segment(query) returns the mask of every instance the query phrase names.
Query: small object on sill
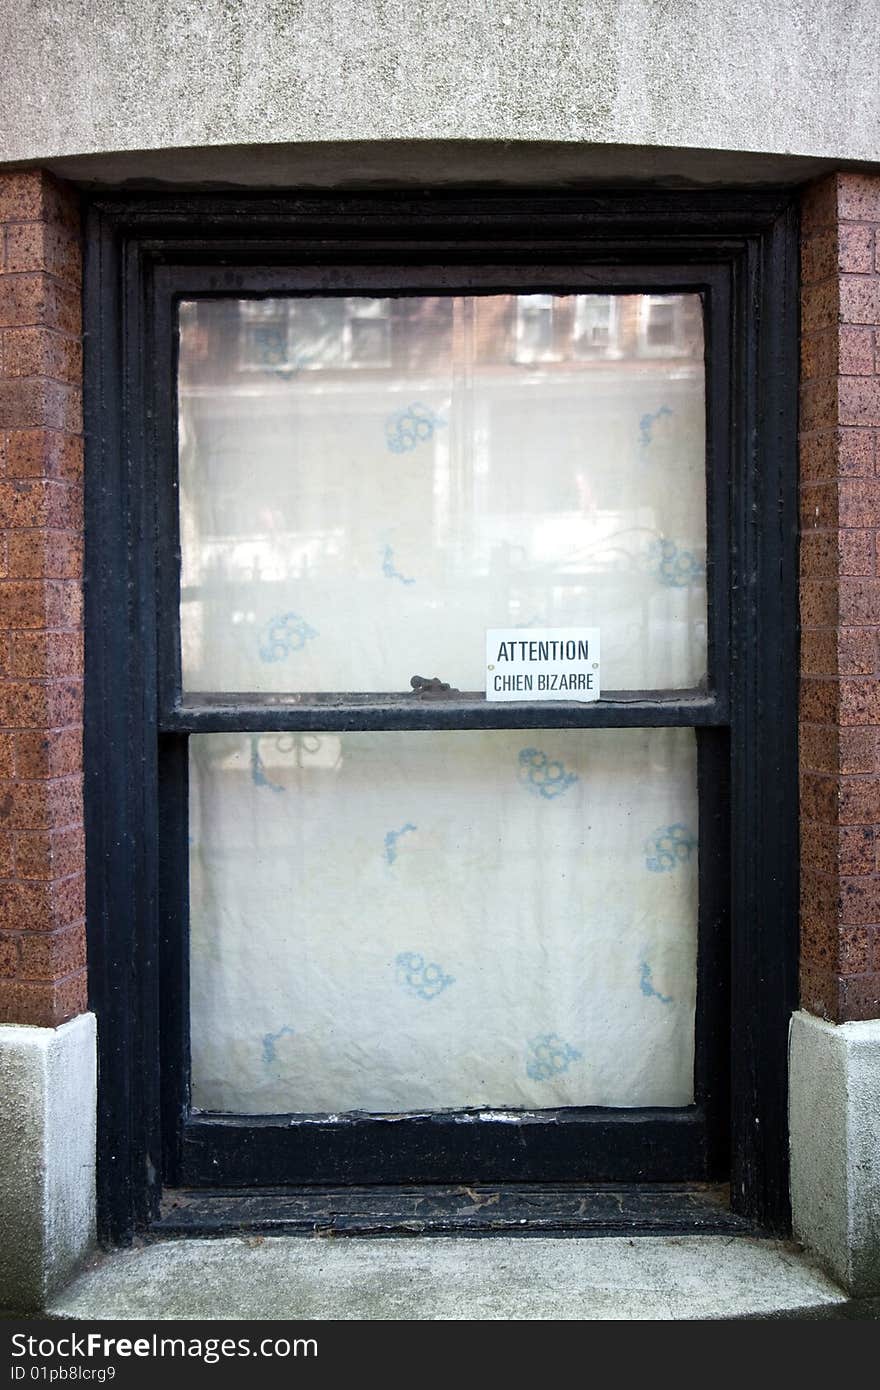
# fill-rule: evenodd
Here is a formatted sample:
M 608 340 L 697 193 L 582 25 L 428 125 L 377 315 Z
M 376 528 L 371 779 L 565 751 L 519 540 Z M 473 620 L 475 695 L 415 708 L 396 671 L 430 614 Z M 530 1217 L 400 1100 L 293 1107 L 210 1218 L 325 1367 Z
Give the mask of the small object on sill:
M 441 681 L 439 677 L 425 678 L 415 674 L 410 681 L 414 696 L 421 699 L 440 699 L 457 697 L 461 696 L 461 691 L 448 683 Z

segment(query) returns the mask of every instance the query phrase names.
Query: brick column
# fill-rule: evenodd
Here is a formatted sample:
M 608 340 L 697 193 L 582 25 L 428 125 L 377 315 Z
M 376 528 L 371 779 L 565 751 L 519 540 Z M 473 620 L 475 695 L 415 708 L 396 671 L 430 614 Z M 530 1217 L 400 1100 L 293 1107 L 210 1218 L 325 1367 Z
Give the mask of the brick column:
M 807 190 L 802 209 L 801 538 L 802 683 L 800 712 L 801 812 L 801 997 L 803 1009 L 838 1022 L 880 1017 L 880 593 L 880 199 L 880 176 L 834 175 Z
M 86 1009 L 82 798 L 82 421 L 81 266 L 78 207 L 76 197 L 40 171 L 0 174 L 0 1022 L 53 1026 Z

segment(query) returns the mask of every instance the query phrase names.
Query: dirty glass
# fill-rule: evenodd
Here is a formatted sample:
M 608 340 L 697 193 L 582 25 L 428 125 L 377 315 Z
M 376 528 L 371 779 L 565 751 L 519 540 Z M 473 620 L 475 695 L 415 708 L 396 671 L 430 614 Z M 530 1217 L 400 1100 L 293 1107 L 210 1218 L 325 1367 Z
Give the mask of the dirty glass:
M 193 1104 L 200 1110 L 246 1113 L 405 1112 L 469 1107 L 680 1106 L 692 1102 L 696 977 L 698 834 L 695 733 L 692 729 L 203 734 L 190 738 L 191 1043 Z
M 463 691 L 483 689 L 486 628 L 587 626 L 600 628 L 605 690 L 699 688 L 706 677 L 706 528 L 704 358 L 701 306 L 698 295 L 499 294 L 486 296 L 310 297 L 199 300 L 180 305 L 179 440 L 182 671 L 185 691 L 262 692 L 409 691 L 411 676 L 438 677 Z

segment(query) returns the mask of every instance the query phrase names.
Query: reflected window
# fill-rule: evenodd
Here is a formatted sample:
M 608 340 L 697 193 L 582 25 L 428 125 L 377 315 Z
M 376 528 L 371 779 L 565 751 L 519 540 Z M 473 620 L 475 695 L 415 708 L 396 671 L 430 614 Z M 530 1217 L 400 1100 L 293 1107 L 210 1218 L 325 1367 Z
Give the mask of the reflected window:
M 582 358 L 598 355 L 619 355 L 617 336 L 618 332 L 617 299 L 610 295 L 577 295 L 575 301 L 572 342 L 574 356 Z
M 515 351 L 515 361 L 525 364 L 550 361 L 558 357 L 554 340 L 554 296 L 550 294 L 530 294 L 516 296 Z
M 344 297 L 322 299 L 273 299 L 240 301 L 240 368 L 251 371 L 287 373 L 337 368 L 388 367 L 391 361 L 391 300 L 382 298 Z
M 641 297 L 639 320 L 639 350 L 644 355 L 672 356 L 683 355 L 687 352 L 689 327 L 686 302 L 688 297 L 665 295 L 646 295 Z

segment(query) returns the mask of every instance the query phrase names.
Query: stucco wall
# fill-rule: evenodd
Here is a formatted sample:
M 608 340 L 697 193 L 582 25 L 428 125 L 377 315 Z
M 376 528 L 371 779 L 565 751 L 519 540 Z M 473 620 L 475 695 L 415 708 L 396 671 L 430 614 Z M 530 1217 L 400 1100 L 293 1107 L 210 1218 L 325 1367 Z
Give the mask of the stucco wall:
M 0 161 L 44 162 L 65 156 L 180 147 L 337 141 L 434 140 L 546 141 L 749 151 L 868 161 L 880 158 L 880 31 L 875 0 L 197 0 L 6 0 L 0 20 L 0 48 L 4 53 L 4 98 L 0 112 Z

